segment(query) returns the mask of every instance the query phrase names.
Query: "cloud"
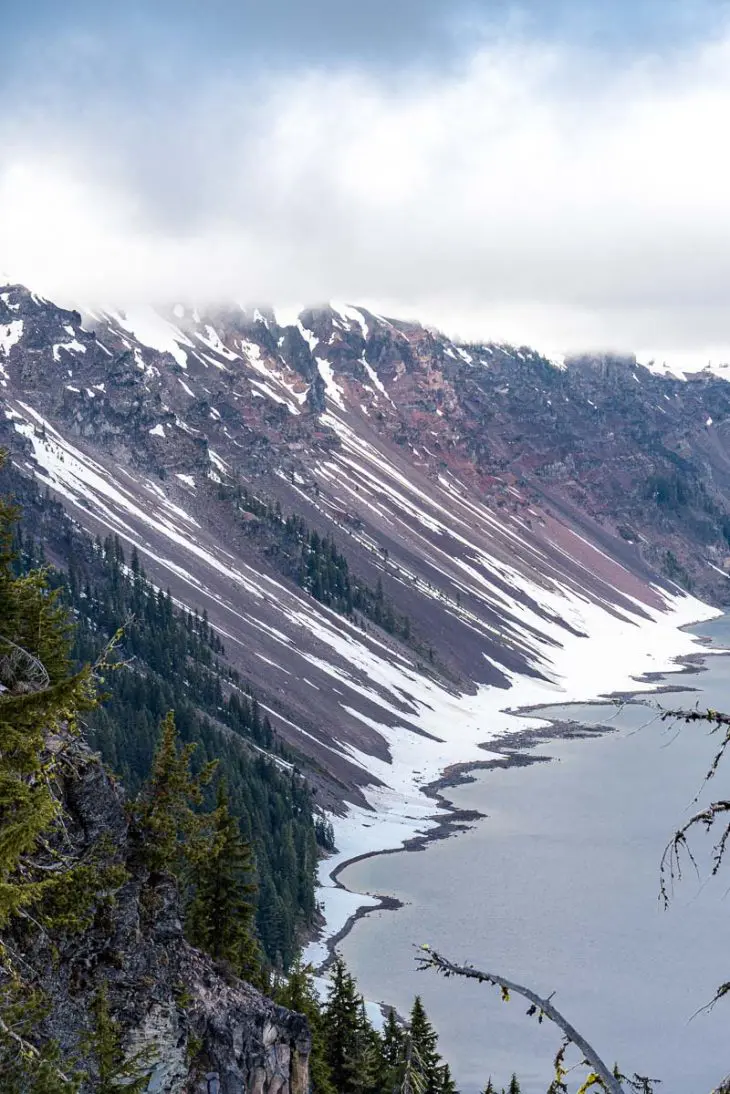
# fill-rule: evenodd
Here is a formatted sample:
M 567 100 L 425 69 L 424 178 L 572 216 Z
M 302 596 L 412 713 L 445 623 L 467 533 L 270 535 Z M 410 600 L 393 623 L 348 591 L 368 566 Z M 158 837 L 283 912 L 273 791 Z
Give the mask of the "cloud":
M 730 110 L 730 34 L 679 51 L 624 60 L 517 39 L 480 42 L 462 62 L 442 73 L 416 68 L 376 75 L 351 67 L 304 70 L 270 79 L 227 73 L 191 82 L 186 93 L 134 109 L 122 98 L 101 93 L 81 112 L 52 106 L 6 112 L 0 126 L 0 266 L 52 296 L 89 303 L 172 299 L 311 302 L 342 298 L 421 318 L 473 338 L 504 338 L 557 351 L 599 347 L 730 358 L 730 148 L 726 136 Z

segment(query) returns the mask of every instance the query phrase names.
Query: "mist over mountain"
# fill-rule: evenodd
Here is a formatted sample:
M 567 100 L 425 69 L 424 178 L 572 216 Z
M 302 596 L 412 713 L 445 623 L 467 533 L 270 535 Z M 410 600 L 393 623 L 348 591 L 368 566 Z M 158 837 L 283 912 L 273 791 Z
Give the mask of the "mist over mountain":
M 151 580 L 190 610 L 206 611 L 238 669 L 252 682 L 279 734 L 316 763 L 351 800 L 363 783 L 390 784 L 392 751 L 409 740 L 440 757 L 445 709 L 462 709 L 478 733 L 478 703 L 522 677 L 554 688 L 584 644 L 663 625 L 677 607 L 691 614 L 692 597 L 725 603 L 730 531 L 727 432 L 730 385 L 708 370 L 681 379 L 638 366 L 633 358 L 585 357 L 557 363 L 523 346 L 456 344 L 435 331 L 350 306 L 304 311 L 289 326 L 271 310 L 173 308 L 87 314 L 65 310 L 19 286 L 7 286 L 1 294 L 3 439 L 17 468 L 49 489 L 92 536 L 114 535 L 139 553 Z
M 336 950 L 363 912 L 398 905 L 340 884 L 342 865 L 386 851 L 417 848 L 482 816 L 449 808 L 443 789 L 476 767 L 528 761 L 516 751 L 547 727 L 535 710 L 639 693 L 705 649 L 687 627 L 730 606 L 730 394 L 728 156 L 722 136 L 730 109 L 728 6 L 710 0 L 592 4 L 584 0 L 374 0 L 369 6 L 286 0 L 108 4 L 43 2 L 3 12 L 0 165 L 0 1079 L 19 1094 L 241 1094 L 459 1094 L 419 996 L 407 1017 L 364 1002 Z

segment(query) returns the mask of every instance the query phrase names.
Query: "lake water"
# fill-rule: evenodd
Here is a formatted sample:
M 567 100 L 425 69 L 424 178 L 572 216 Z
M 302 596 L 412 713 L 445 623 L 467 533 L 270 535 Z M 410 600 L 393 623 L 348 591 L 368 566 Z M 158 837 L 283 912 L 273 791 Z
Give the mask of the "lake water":
M 393 895 L 405 903 L 398 911 L 376 911 L 357 922 L 339 947 L 366 998 L 384 1000 L 406 1014 L 415 993 L 420 993 L 440 1036 L 440 1048 L 464 1094 L 477 1094 L 491 1074 L 500 1085 L 516 1069 L 525 1094 L 543 1094 L 551 1076 L 551 1062 L 561 1038 L 555 1027 L 529 1019 L 521 999 L 503 1004 L 496 989 L 416 971 L 413 945 L 427 942 L 455 960 L 495 970 L 546 995 L 556 991 L 554 1002 L 611 1065 L 616 1059 L 624 1071 L 662 1078 L 661 1094 L 707 1094 L 730 1069 L 729 1002 L 689 1020 L 730 974 L 729 916 L 730 858 L 724 874 L 708 882 L 688 869 L 667 912 L 658 901 L 660 855 L 671 833 L 690 813 L 716 741 L 703 726 L 678 729 L 653 721 L 654 711 L 643 705 L 627 705 L 618 712 L 601 704 L 549 708 L 553 718 L 589 725 L 612 724 L 612 734 L 540 744 L 529 754 L 554 757 L 553 762 L 477 772 L 474 782 L 446 792 L 457 808 L 478 810 L 488 815 L 467 832 L 428 844 L 424 851 L 389 854 L 354 863 L 339 876 L 348 889 Z M 694 690 L 655 697 L 666 706 L 704 705 L 730 711 L 730 657 L 719 655 L 707 659 L 707 672 L 667 679 Z M 719 647 L 730 647 L 730 615 L 695 629 Z M 714 780 L 713 797 L 727 797 L 730 791 L 730 759 Z M 698 848 L 710 846 L 698 835 Z

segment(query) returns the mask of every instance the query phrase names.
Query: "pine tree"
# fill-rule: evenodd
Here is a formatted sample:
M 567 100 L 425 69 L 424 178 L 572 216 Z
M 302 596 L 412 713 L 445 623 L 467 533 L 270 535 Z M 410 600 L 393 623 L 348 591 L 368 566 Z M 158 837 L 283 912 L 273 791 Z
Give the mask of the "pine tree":
M 121 870 L 104 871 L 90 858 L 83 864 L 66 863 L 61 855 L 54 870 L 48 870 L 48 842 L 58 829 L 63 809 L 59 780 L 72 752 L 80 711 L 90 709 L 95 703 L 93 674 L 88 667 L 74 674 L 70 671 L 69 648 L 70 626 L 56 595 L 49 588 L 46 572 L 36 570 L 17 578 L 13 550 L 15 510 L 0 499 L 0 931 L 23 917 L 25 930 L 79 929 L 86 925 L 98 891 L 112 892 L 122 881 Z M 43 1094 L 70 1094 L 78 1089 L 78 1078 L 54 1042 L 38 1040 L 38 1030 L 48 1010 L 27 957 L 19 961 L 13 947 L 0 940 L 0 1068 L 4 1089 Z
M 360 995 L 356 1041 L 356 1066 L 353 1086 L 354 1094 L 381 1094 L 386 1078 L 386 1069 L 383 1054 L 382 1038 L 374 1028 L 368 1017 L 364 999 Z
M 327 1048 L 327 1061 L 329 1065 L 333 1083 L 338 1094 L 353 1094 L 358 1088 L 359 1078 L 358 1074 L 361 1024 L 360 1002 L 353 979 L 349 973 L 342 958 L 337 955 L 331 974 L 330 985 L 323 1017 L 324 1035 Z
M 187 934 L 192 944 L 204 950 L 216 959 L 229 962 L 238 976 L 255 983 L 261 981 L 261 956 L 253 927 L 255 907 L 251 899 L 258 889 L 251 879 L 252 869 L 251 846 L 242 839 L 238 820 L 230 814 L 227 786 L 222 779 L 218 784 L 216 806 L 208 821 L 211 833 L 203 842 L 190 871 L 190 881 L 193 894 L 187 917 Z
M 490 1077 L 484 1090 L 481 1094 L 496 1094 L 495 1088 L 494 1088 L 491 1077 Z
M 12 546 L 14 509 L 0 501 L 0 928 L 4 927 L 12 916 L 65 883 L 66 877 L 41 875 L 25 859 L 37 849 L 40 837 L 56 822 L 62 808 L 53 787 L 58 759 L 56 753 L 47 751 L 47 742 L 52 735 L 71 740 L 77 731 L 78 713 L 95 705 L 93 679 L 88 667 L 75 674 L 70 674 L 69 647 L 70 626 L 56 594 L 50 591 L 45 573 L 37 570 L 19 578 L 14 575 Z
M 119 1094 L 120 1090 L 127 1094 L 140 1094 L 147 1090 L 149 1081 L 149 1066 L 145 1067 L 148 1062 L 144 1053 L 136 1055 L 129 1059 L 123 1050 L 119 1023 L 113 1017 L 110 1010 L 106 982 L 97 991 L 92 1006 L 94 1025 L 93 1035 L 89 1038 L 87 1046 L 95 1058 L 98 1075 L 94 1088 L 96 1094 Z
M 420 1073 L 423 1079 L 423 1088 L 424 1094 L 438 1094 L 441 1078 L 439 1069 L 440 1057 L 437 1051 L 437 1035 L 426 1014 L 420 996 L 416 996 L 411 1010 L 409 1028 L 415 1069 Z
M 510 1081 L 508 1089 L 507 1094 L 520 1094 L 521 1089 L 517 1077 L 515 1073 L 513 1073 Z
M 458 1094 L 456 1085 L 452 1077 L 449 1065 L 446 1063 L 439 1069 L 440 1073 L 439 1078 L 439 1088 L 440 1094 Z
M 196 744 L 180 745 L 173 714 L 170 710 L 165 716 L 160 727 L 160 738 L 149 779 L 141 791 L 136 803 L 138 835 L 143 855 L 153 875 L 167 872 L 182 876 L 189 864 L 200 854 L 203 822 L 193 807 L 201 804 L 204 786 L 209 782 L 216 762 L 205 765 L 200 775 L 196 776 L 191 773 L 191 761 Z
M 389 1067 L 396 1067 L 401 1057 L 403 1041 L 403 1030 L 399 1027 L 396 1017 L 394 1009 L 390 1007 L 384 1024 L 383 1037 L 383 1052 L 384 1058 Z
M 336 1094 L 327 1060 L 327 1056 L 322 1009 L 314 987 L 311 965 L 304 966 L 297 960 L 290 971 L 288 977 L 277 986 L 275 993 L 276 1001 L 281 1005 L 302 1014 L 307 1018 L 311 1034 L 311 1047 L 309 1063 L 309 1072 L 312 1094 Z

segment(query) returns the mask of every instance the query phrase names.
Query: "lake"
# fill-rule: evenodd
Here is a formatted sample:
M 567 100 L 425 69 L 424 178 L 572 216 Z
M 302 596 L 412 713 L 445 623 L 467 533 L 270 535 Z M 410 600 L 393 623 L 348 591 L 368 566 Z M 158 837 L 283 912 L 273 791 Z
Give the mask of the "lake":
M 496 989 L 416 971 L 413 944 L 427 942 L 454 960 L 492 969 L 545 995 L 556 992 L 554 1002 L 611 1065 L 617 1059 L 623 1071 L 662 1078 L 661 1094 L 708 1094 L 730 1068 L 729 1002 L 689 1020 L 730 974 L 728 927 L 730 866 L 715 880 L 698 879 L 689 864 L 668 911 L 658 902 L 660 857 L 671 832 L 689 815 L 716 742 L 704 725 L 675 728 L 654 720 L 655 710 L 642 704 L 615 708 L 597 704 L 547 708 L 540 714 L 589 726 L 611 724 L 612 733 L 541 743 L 528 754 L 554 758 L 549 762 L 475 772 L 474 781 L 445 792 L 458 809 L 478 810 L 488 816 L 466 832 L 429 843 L 422 851 L 387 854 L 351 864 L 339 876 L 350 890 L 396 896 L 405 906 L 395 911 L 376 910 L 358 921 L 339 947 L 366 998 L 388 1002 L 404 1015 L 419 992 L 440 1036 L 440 1048 L 464 1094 L 477 1094 L 491 1074 L 500 1085 L 516 1070 L 525 1094 L 544 1094 L 551 1077 L 551 1062 L 561 1038 L 555 1027 L 526 1017 L 527 1004 L 516 998 L 504 1005 Z M 695 689 L 655 697 L 665 706 L 709 706 L 730 711 L 730 658 L 714 654 L 701 674 L 666 677 L 669 684 Z M 730 648 L 730 615 L 695 628 L 719 647 Z M 713 797 L 729 796 L 730 758 L 713 782 Z M 710 845 L 698 834 L 699 850 Z

